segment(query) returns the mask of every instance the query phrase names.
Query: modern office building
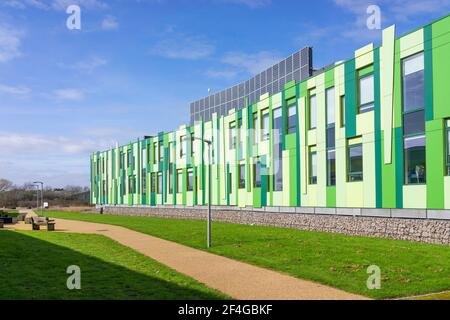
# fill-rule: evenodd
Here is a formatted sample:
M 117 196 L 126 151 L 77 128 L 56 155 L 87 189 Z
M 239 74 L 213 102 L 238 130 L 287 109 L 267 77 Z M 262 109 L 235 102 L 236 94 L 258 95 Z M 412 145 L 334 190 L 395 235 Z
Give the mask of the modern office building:
M 163 133 L 103 152 L 97 152 L 91 156 L 92 203 L 100 205 L 180 205 L 193 206 L 207 204 L 208 173 L 211 169 L 212 204 L 256 208 L 268 206 L 361 208 L 411 208 L 450 209 L 450 15 L 399 37 L 395 36 L 395 25 L 383 30 L 381 46 L 370 44 L 355 51 L 353 58 L 333 65 L 304 79 L 288 81 L 278 90 L 270 92 L 258 91 L 254 99 L 249 99 L 244 87 L 244 99 L 238 94 L 232 109 L 201 116 L 202 121 L 195 121 L 205 105 L 194 103 L 191 118 L 195 122 L 171 132 Z M 210 155 L 205 141 L 213 142 Z

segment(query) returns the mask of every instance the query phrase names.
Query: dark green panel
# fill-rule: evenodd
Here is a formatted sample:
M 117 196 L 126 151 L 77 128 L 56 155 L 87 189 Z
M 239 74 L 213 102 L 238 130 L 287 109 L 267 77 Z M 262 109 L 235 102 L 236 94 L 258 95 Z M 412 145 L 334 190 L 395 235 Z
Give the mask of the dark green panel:
M 434 119 L 433 100 L 433 61 L 432 42 L 433 44 L 432 37 L 432 25 L 429 25 L 424 28 L 424 59 L 425 67 L 424 71 L 425 77 L 425 92 L 426 106 L 425 110 L 426 114 L 426 120 L 429 121 Z
M 344 67 L 345 71 L 345 120 L 346 138 L 356 137 L 356 81 L 355 60 L 353 59 L 346 62 Z
M 376 192 L 376 207 L 381 209 L 382 205 L 382 164 L 381 147 L 382 149 L 381 140 L 381 110 L 380 77 L 380 62 L 379 47 L 374 52 L 374 64 L 375 102 L 374 112 L 375 118 L 375 170 Z

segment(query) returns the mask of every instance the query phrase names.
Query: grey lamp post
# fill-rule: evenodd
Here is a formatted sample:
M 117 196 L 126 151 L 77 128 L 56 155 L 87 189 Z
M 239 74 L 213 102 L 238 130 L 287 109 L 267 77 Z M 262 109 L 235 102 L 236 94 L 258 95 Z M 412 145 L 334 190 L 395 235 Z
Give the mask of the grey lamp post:
M 40 208 L 39 207 L 39 185 L 34 183 L 34 185 L 36 188 L 36 209 Z
M 43 191 L 44 191 L 43 189 L 44 183 L 39 181 L 35 181 L 37 182 L 34 182 L 34 184 L 40 184 L 41 186 L 41 216 L 43 216 L 43 205 L 44 207 L 43 200 Z
M 196 137 L 191 137 L 193 138 L 191 139 L 203 141 L 202 142 L 207 144 L 208 150 L 208 207 L 207 228 L 207 248 L 211 248 L 211 226 L 212 222 L 211 211 L 211 149 L 212 143 L 211 141 Z M 204 155 L 202 153 L 202 159 Z

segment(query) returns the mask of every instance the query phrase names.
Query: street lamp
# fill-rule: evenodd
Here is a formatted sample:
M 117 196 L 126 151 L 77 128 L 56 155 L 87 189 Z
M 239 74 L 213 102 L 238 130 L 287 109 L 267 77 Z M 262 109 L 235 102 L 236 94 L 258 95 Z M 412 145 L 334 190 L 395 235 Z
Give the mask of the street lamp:
M 208 148 L 208 207 L 207 228 L 207 248 L 211 248 L 211 225 L 212 221 L 211 212 L 211 149 L 212 143 L 211 141 L 196 137 L 192 137 L 191 139 L 195 140 L 199 140 L 207 144 Z M 205 154 L 202 154 L 202 159 L 204 155 Z
M 36 209 L 40 208 L 39 207 L 39 185 L 37 184 L 33 184 L 36 188 Z
M 43 205 L 44 207 L 43 200 L 43 193 L 44 187 L 43 189 L 44 184 L 43 182 L 37 181 L 33 183 L 36 184 L 40 184 L 41 186 L 41 216 L 43 216 Z

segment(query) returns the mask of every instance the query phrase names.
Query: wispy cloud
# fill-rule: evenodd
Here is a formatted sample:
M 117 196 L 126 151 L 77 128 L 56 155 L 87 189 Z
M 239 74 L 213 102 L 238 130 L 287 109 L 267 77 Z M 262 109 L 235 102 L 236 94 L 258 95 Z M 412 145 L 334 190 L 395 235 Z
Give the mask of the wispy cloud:
M 91 73 L 96 69 L 100 67 L 104 66 L 108 64 L 108 60 L 102 57 L 98 56 L 91 56 L 89 57 L 72 64 L 62 63 L 58 63 L 57 65 L 62 68 L 65 69 L 75 70 L 86 73 Z
M 79 101 L 84 99 L 85 95 L 83 91 L 79 89 L 69 88 L 65 88 L 67 89 L 62 89 L 54 90 L 52 96 L 55 100 L 72 101 Z
M 149 50 L 151 54 L 171 59 L 176 59 L 195 60 L 205 58 L 213 54 L 215 50 L 215 46 L 209 42 L 204 36 L 188 35 L 171 31 L 170 31 Z
M 119 26 L 119 24 L 117 20 L 114 16 L 108 15 L 103 20 L 101 24 L 101 27 L 102 29 L 107 31 L 112 30 L 117 30 Z
M 232 79 L 236 77 L 239 73 L 239 71 L 235 70 L 218 70 L 210 69 L 205 72 L 205 75 L 210 78 L 227 79 Z
M 22 86 L 13 86 L 2 84 L 0 84 L 0 94 L 3 94 L 21 98 L 28 96 L 31 92 L 31 91 L 28 87 Z
M 282 60 L 282 56 L 274 52 L 265 51 L 261 51 L 256 53 L 232 52 L 226 53 L 222 60 L 223 63 L 230 65 L 239 69 L 244 70 L 253 75 L 258 73 L 264 70 L 273 65 L 279 61 Z
M 22 54 L 20 49 L 22 40 L 24 36 L 24 32 L 6 25 L 0 25 L 0 62 L 6 62 L 13 59 L 18 57 Z
M 250 8 L 258 8 L 267 6 L 271 4 L 273 2 L 270 0 L 219 0 L 220 2 L 227 3 L 235 4 L 244 5 Z

